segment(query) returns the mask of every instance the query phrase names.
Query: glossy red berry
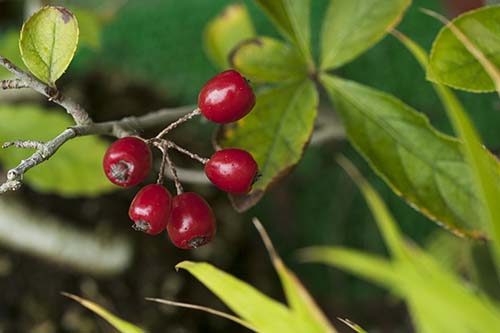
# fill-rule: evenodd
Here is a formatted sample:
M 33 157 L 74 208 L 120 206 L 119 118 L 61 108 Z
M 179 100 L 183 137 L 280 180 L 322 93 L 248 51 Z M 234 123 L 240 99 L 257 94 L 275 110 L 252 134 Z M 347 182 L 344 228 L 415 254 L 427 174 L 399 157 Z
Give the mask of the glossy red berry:
M 172 210 L 169 223 L 167 225 L 168 234 L 172 242 L 176 247 L 184 249 L 192 249 L 200 247 L 212 240 L 216 232 L 216 228 L 215 217 L 211 208 L 205 200 L 197 194 L 192 192 L 187 192 L 174 197 L 172 206 Z
M 146 177 L 152 165 L 152 154 L 150 149 L 146 143 L 141 139 L 136 137 L 125 137 L 114 142 L 108 149 L 105 154 L 103 161 L 103 166 L 105 174 L 111 182 L 119 186 L 126 187 L 134 186 L 142 182 Z
M 249 113 L 255 104 L 255 96 L 251 88 L 245 79 L 240 73 L 234 70 L 227 70 L 217 75 L 211 79 L 205 84 L 200 93 L 198 99 L 198 106 L 203 115 L 208 119 L 214 122 L 222 124 L 233 122 L 242 118 Z
M 244 150 L 238 149 L 223 149 L 213 154 L 209 161 L 205 164 L 205 172 L 209 180 L 220 189 L 229 193 L 238 194 L 244 194 L 249 192 L 256 177 L 258 172 L 258 166 L 251 154 Z
M 165 230 L 170 216 L 172 205 L 172 197 L 168 190 L 163 186 L 159 184 L 150 184 L 141 189 L 134 198 L 129 209 L 129 217 L 134 221 L 133 228 L 138 231 L 142 231 L 148 234 L 155 235 Z

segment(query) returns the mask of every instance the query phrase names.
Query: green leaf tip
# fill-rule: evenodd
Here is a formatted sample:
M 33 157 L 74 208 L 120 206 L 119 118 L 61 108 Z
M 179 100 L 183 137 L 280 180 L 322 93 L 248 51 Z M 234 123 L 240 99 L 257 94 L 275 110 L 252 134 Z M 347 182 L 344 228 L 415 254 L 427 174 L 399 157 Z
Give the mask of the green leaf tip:
M 120 332 L 123 333 L 145 333 L 147 332 L 143 329 L 117 317 L 100 306 L 88 300 L 78 296 L 65 292 L 61 292 L 62 295 L 71 299 L 75 301 L 96 314 L 106 321 Z
M 75 16 L 67 8 L 56 6 L 45 6 L 35 13 L 23 24 L 19 41 L 19 46 L 22 58 L 25 64 L 34 76 L 51 86 L 55 86 L 56 79 L 59 79 L 68 67 L 73 57 L 77 47 L 79 34 L 78 22 Z

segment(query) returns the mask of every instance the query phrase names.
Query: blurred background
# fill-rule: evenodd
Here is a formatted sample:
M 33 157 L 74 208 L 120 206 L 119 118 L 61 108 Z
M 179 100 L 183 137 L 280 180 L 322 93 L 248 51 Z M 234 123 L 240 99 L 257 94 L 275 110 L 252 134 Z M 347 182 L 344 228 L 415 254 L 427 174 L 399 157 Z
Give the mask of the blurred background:
M 242 332 L 247 331 L 227 321 L 202 313 L 145 302 L 144 297 L 155 297 L 201 304 L 219 309 L 225 308 L 212 294 L 185 272 L 175 273 L 174 264 L 184 260 L 207 261 L 248 282 L 272 297 L 283 301 L 283 294 L 263 245 L 250 221 L 254 215 L 262 221 L 286 263 L 294 270 L 333 322 L 336 317 L 349 318 L 371 332 L 412 332 L 411 322 L 402 303 L 382 289 L 334 269 L 298 263 L 296 250 L 312 245 L 341 245 L 384 255 L 385 248 L 369 211 L 354 184 L 335 162 L 335 155 L 340 152 L 351 158 L 383 196 L 405 233 L 419 245 L 441 253 L 443 263 L 457 270 L 462 269 L 464 248 L 471 244 L 440 232 L 438 226 L 415 211 L 389 190 L 345 140 L 335 137 L 311 145 L 295 170 L 271 190 L 257 206 L 244 214 L 235 213 L 224 193 L 204 183 L 185 183 L 186 190 L 199 192 L 210 202 L 218 218 L 218 236 L 212 245 L 193 251 L 181 251 L 171 246 L 165 234 L 154 237 L 132 231 L 127 213 L 129 204 L 137 189 L 115 190 L 109 187 L 98 191 L 91 187 L 84 195 L 70 188 L 70 181 L 59 181 L 57 177 L 64 173 L 66 179 L 78 178 L 82 171 L 103 177 L 99 164 L 88 162 L 101 159 L 107 138 L 69 154 L 56 154 L 46 170 L 52 177 L 52 184 L 28 181 L 20 191 L 0 197 L 0 332 L 110 332 L 112 328 L 84 308 L 60 295 L 61 290 L 70 292 L 97 302 L 120 316 L 153 332 L 187 333 Z M 199 88 L 217 71 L 203 51 L 202 33 L 206 24 L 233 0 L 140 0 L 23 1 L 0 0 L 0 53 L 21 65 L 17 41 L 22 23 L 30 13 L 45 4 L 65 5 L 77 15 L 81 30 L 79 49 L 68 71 L 58 82 L 59 89 L 85 106 L 95 121 L 112 120 L 165 108 L 196 104 Z M 337 74 L 390 93 L 427 115 L 436 128 L 451 134 L 450 126 L 438 100 L 417 63 L 395 38 L 389 36 Z M 29 90 L 0 92 L 0 137 L 1 141 L 32 137 L 33 133 L 50 138 L 62 130 L 61 122 L 51 121 L 43 126 L 34 122 L 30 112 L 44 112 L 53 116 L 55 107 Z M 482 5 L 483 1 L 458 1 L 418 0 L 412 5 L 398 28 L 429 50 L 442 24 L 419 11 L 420 6 L 451 16 L 463 10 Z M 500 150 L 500 106 L 494 94 L 475 95 L 458 93 L 482 135 L 487 148 Z M 172 134 L 179 144 L 208 157 L 213 151 L 211 141 L 215 126 L 197 119 Z M 240 1 L 247 5 L 259 34 L 280 38 L 267 19 L 252 1 Z M 317 50 L 321 22 L 328 0 L 312 0 L 313 42 Z M 1 181 L 6 170 L 20 160 L 18 152 L 1 151 L 0 156 Z M 200 171 L 200 167 L 176 155 L 176 163 L 183 167 Z M 147 130 L 142 135 L 151 136 L 162 128 Z M 323 112 L 331 113 L 324 97 Z M 1 71 L 0 79 L 9 75 Z

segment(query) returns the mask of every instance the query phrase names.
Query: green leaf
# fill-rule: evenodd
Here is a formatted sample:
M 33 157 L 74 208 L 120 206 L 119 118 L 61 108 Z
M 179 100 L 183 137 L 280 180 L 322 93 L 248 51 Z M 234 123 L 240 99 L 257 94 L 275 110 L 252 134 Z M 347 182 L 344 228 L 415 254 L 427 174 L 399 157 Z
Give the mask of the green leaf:
M 447 271 L 429 255 L 413 245 L 406 244 L 404 239 L 392 217 L 379 196 L 354 168 L 351 164 L 347 169 L 359 185 L 371 209 L 377 223 L 385 239 L 401 245 L 402 255 L 397 255 L 391 263 L 374 257 L 368 254 L 363 254 L 349 249 L 319 247 L 305 250 L 302 255 L 306 260 L 323 262 L 336 266 L 371 280 L 394 291 L 407 301 L 418 331 L 425 332 L 453 332 L 457 333 L 486 332 L 500 325 L 500 311 L 488 298 L 476 291 L 472 292 L 470 286 L 466 284 L 457 276 Z
M 307 67 L 304 63 L 299 53 L 293 48 L 277 40 L 266 37 L 259 37 L 247 40 L 237 46 L 231 55 L 230 60 L 232 66 L 246 76 L 249 80 L 257 82 L 276 82 L 295 81 L 303 79 L 307 76 Z
M 304 59 L 309 66 L 313 66 L 313 62 L 310 49 L 310 0 L 256 0 L 264 10 L 273 22 L 278 30 L 283 34 L 283 36 L 296 45 L 300 51 Z
M 146 333 L 146 331 L 141 328 L 134 325 L 117 317 L 100 306 L 90 301 L 72 294 L 62 292 L 62 294 L 67 297 L 72 299 L 93 312 L 105 320 L 120 332 L 123 333 Z
M 497 270 L 500 274 L 500 210 L 496 203 L 500 197 L 500 181 L 498 176 L 500 173 L 500 167 L 497 159 L 490 154 L 482 145 L 478 135 L 469 120 L 461 104 L 452 91 L 440 84 L 433 84 L 435 90 L 440 98 L 451 121 L 456 131 L 464 141 L 463 149 L 470 167 L 473 172 L 472 175 L 474 185 L 479 192 L 478 195 L 486 209 L 481 211 L 483 220 L 484 227 L 488 232 L 489 236 L 494 240 L 490 245 L 495 253 Z M 429 65 L 428 58 L 424 50 L 417 44 L 407 37 L 399 33 L 397 36 L 418 60 L 423 68 L 427 69 Z
M 463 149 L 469 165 L 472 171 L 473 187 L 478 193 L 483 208 L 480 216 L 483 223 L 483 227 L 488 231 L 488 235 L 492 240 L 489 244 L 493 251 L 496 261 L 497 272 L 500 274 L 500 206 L 497 204 L 500 197 L 500 183 L 498 175 L 500 174 L 500 167 L 498 164 L 498 160 L 486 151 L 481 143 L 479 136 L 466 114 L 461 105 L 453 94 L 444 88 L 440 91 L 443 98 L 447 100 L 447 104 L 451 106 L 446 110 L 455 130 L 463 141 Z
M 474 92 L 487 92 L 494 91 L 496 87 L 495 83 L 478 59 L 484 56 L 485 61 L 491 64 L 498 77 L 500 64 L 500 28 L 498 24 L 500 20 L 500 6 L 491 6 L 468 12 L 452 21 L 452 23 L 470 43 L 470 46 L 480 52 L 474 56 L 470 51 L 456 35 L 452 28 L 448 25 L 442 29 L 434 42 L 430 57 L 430 67 L 428 73 L 428 79 L 456 88 Z
M 343 269 L 352 273 L 366 278 L 377 284 L 384 285 L 396 280 L 396 272 L 392 264 L 387 260 L 378 256 L 372 255 L 368 253 L 363 253 L 359 251 L 347 249 L 340 247 L 312 247 L 301 250 L 299 254 L 300 259 L 305 262 L 314 262 L 323 263 Z
M 62 7 L 45 6 L 30 17 L 24 24 L 22 28 L 19 44 L 22 57 L 25 64 L 30 71 L 40 80 L 54 87 L 56 81 L 65 71 L 69 65 L 77 48 L 79 31 L 76 17 L 69 11 Z
M 255 30 L 246 7 L 241 4 L 228 5 L 221 14 L 207 24 L 203 36 L 204 46 L 207 53 L 211 60 L 219 67 L 224 69 L 229 67 L 228 58 L 234 47 L 244 40 L 251 38 L 255 36 Z
M 484 207 L 473 188 L 473 180 L 470 168 L 465 161 L 462 151 L 462 146 L 458 140 L 442 134 L 432 128 L 427 118 L 395 98 L 379 91 L 352 82 L 326 75 L 322 75 L 321 80 L 341 114 L 349 139 L 369 162 L 374 169 L 388 184 L 394 191 L 422 213 L 457 234 L 474 238 L 484 238 L 483 232 L 477 231 L 483 227 L 478 223 Z M 491 159 L 490 165 L 498 169 L 498 163 Z
M 102 158 L 109 144 L 96 137 L 90 136 L 74 139 L 63 145 L 51 159 L 31 169 L 25 174 L 24 181 L 38 191 L 57 194 L 70 197 L 79 196 L 93 196 L 110 191 L 114 188 L 107 180 L 102 171 Z M 65 129 L 73 125 L 70 117 L 59 112 L 46 110 L 34 105 L 0 105 L 0 142 L 23 140 L 47 141 L 52 139 Z M 0 158 L 5 168 L 11 168 L 17 166 L 24 159 L 31 155 L 34 151 L 14 148 L 9 148 L 0 151 Z
M 0 41 L 0 54 L 11 61 L 16 65 L 24 69 L 24 65 L 19 51 L 19 37 L 20 35 L 18 30 L 10 30 L 1 35 Z M 0 66 L 0 79 L 8 79 L 13 77 L 12 73 L 6 69 Z
M 261 237 L 268 251 L 270 258 L 279 277 L 287 299 L 289 307 L 294 314 L 300 321 L 308 323 L 306 324 L 314 329 L 310 333 L 316 332 L 321 333 L 331 333 L 336 332 L 335 328 L 331 325 L 323 313 L 314 300 L 293 272 L 287 268 L 275 249 L 269 236 L 261 223 L 258 219 L 254 218 L 253 222 Z
M 321 38 L 321 67 L 324 71 L 336 68 L 352 60 L 360 54 L 371 47 L 385 36 L 387 32 L 394 28 L 399 22 L 412 0 L 331 0 L 324 20 Z
M 247 116 L 235 124 L 222 127 L 218 137 L 218 142 L 220 146 L 228 148 L 230 147 L 244 149 L 250 152 L 258 163 L 261 176 L 253 187 L 250 197 L 262 194 L 270 184 L 288 173 L 294 165 L 298 163 L 314 128 L 314 122 L 317 113 L 318 97 L 317 91 L 313 83 L 309 80 L 293 83 L 268 89 L 257 94 L 257 102 L 252 112 Z M 240 210 L 243 210 L 256 203 L 255 200 Z
M 222 271 L 207 263 L 197 263 L 185 261 L 175 267 L 185 269 L 195 277 L 214 293 L 218 297 L 233 311 L 244 320 L 252 325 L 259 332 L 267 333 L 286 332 L 290 333 L 319 332 L 313 328 L 309 327 L 307 323 L 302 321 L 291 312 L 287 307 L 263 294 L 248 284 Z

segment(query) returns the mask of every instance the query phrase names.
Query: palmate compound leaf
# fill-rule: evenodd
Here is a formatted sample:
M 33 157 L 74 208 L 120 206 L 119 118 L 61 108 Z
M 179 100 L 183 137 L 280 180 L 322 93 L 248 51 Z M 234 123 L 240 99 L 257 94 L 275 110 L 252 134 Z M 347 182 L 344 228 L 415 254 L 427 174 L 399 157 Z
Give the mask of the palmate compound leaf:
M 330 5 L 327 11 L 323 24 L 321 39 L 321 68 L 324 70 L 334 69 L 352 60 L 357 56 L 372 46 L 386 35 L 401 19 L 404 12 L 410 4 L 412 0 L 330 0 Z
M 52 193 L 70 197 L 79 196 L 93 196 L 113 190 L 113 186 L 109 182 L 102 171 L 102 159 L 108 145 L 105 141 L 93 136 L 72 139 L 62 146 L 51 159 L 29 170 L 24 177 L 24 181 L 36 190 L 41 192 Z M 29 140 L 46 141 L 52 139 L 65 129 L 73 125 L 70 117 L 59 112 L 43 109 L 35 105 L 0 105 L 0 142 L 23 140 Z M 9 148 L 0 150 L 0 160 L 4 169 L 15 167 L 19 162 L 32 154 L 33 150 Z
M 500 6 L 489 6 L 465 13 L 454 20 L 441 30 L 434 42 L 430 57 L 430 64 L 427 75 L 430 80 L 444 84 L 451 87 L 476 92 L 490 92 L 496 89 L 500 92 L 500 24 Z M 464 44 L 464 40 L 469 45 Z
M 257 101 L 253 110 L 246 117 L 234 124 L 222 126 L 217 136 L 217 145 L 226 148 L 238 148 L 247 150 L 252 154 L 259 166 L 260 177 L 254 185 L 250 194 L 245 196 L 233 196 L 233 201 L 236 209 L 243 211 L 254 205 L 262 196 L 267 188 L 275 181 L 286 174 L 300 161 L 304 150 L 312 133 L 317 112 L 318 100 L 318 94 L 313 82 L 307 79 L 302 81 L 290 83 L 259 91 L 257 95 Z
M 310 43 L 311 36 L 310 29 L 310 0 L 256 0 L 273 22 L 276 27 L 281 33 L 286 38 L 296 46 L 300 52 L 305 63 L 306 63 L 310 66 L 314 66 L 311 54 Z
M 253 83 L 264 83 L 268 82 L 277 83 L 301 80 L 308 76 L 307 66 L 296 49 L 282 42 L 272 38 L 264 37 L 256 37 L 245 41 L 239 44 L 232 52 L 230 56 L 230 61 L 231 65 Z
M 52 86 L 55 86 L 55 81 L 65 72 L 71 61 L 77 48 L 79 31 L 76 17 L 66 8 L 60 7 L 46 6 L 35 13 L 25 22 L 22 28 L 19 43 L 21 54 L 25 64 L 32 74 L 42 81 Z
M 100 306 L 90 301 L 85 299 L 78 296 L 63 292 L 62 294 L 67 297 L 74 300 L 101 317 L 121 333 L 146 333 L 146 331 L 141 328 L 134 325 L 124 320 L 117 317 L 111 313 Z
M 345 125 L 348 136 L 354 145 L 370 163 L 375 170 L 397 194 L 422 213 L 458 235 L 481 239 L 486 236 L 479 223 L 484 206 L 474 190 L 471 170 L 462 152 L 463 145 L 457 140 L 441 133 L 432 128 L 427 118 L 395 98 L 389 95 L 353 82 L 327 75 L 322 75 L 321 80 L 336 105 Z M 498 162 L 491 158 L 489 164 L 494 168 L 498 168 Z
M 224 69 L 229 67 L 228 59 L 229 55 L 234 47 L 244 40 L 255 37 L 255 30 L 247 9 L 243 4 L 233 4 L 226 7 L 222 13 L 208 23 L 205 29 L 203 36 L 204 47 L 206 52 L 212 61 L 219 67 Z

